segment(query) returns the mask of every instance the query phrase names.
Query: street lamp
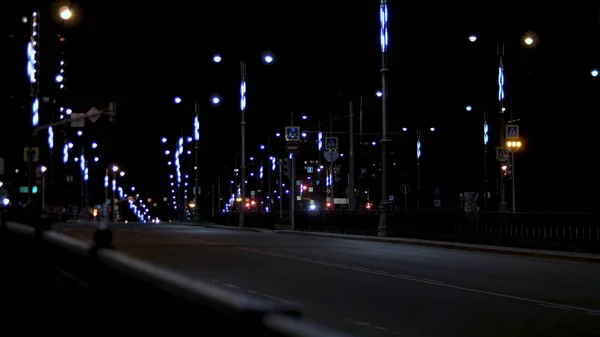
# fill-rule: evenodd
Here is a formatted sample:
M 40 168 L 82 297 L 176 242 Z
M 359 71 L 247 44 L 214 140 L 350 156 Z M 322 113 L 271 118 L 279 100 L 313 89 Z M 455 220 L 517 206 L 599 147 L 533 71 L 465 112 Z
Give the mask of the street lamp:
M 468 38 L 470 42 L 475 42 L 477 40 L 477 36 L 473 34 L 471 34 Z
M 387 145 L 389 141 L 388 136 L 388 130 L 387 121 L 388 117 L 387 76 L 387 55 L 389 38 L 387 25 L 389 16 L 388 9 L 387 0 L 381 0 L 379 12 L 380 22 L 380 32 L 381 62 L 381 71 L 382 89 L 381 94 L 382 104 L 382 129 L 381 148 L 382 152 L 381 165 L 382 187 L 382 199 L 380 205 L 380 216 L 378 228 L 378 236 L 387 236 L 387 214 L 389 203 L 388 187 L 387 164 Z
M 59 11 L 60 18 L 65 21 L 71 19 L 73 15 L 73 14 L 71 10 L 68 6 L 62 6 Z
M 592 69 L 590 73 L 592 77 L 598 77 L 599 73 L 598 69 Z
M 521 141 L 516 141 L 512 140 L 506 142 L 506 146 L 511 154 L 511 170 L 512 204 L 512 213 L 515 214 L 516 212 L 516 201 L 515 168 L 515 152 L 519 151 L 522 145 Z
M 246 118 L 246 96 L 247 92 L 246 75 L 246 61 L 243 59 L 240 63 L 241 73 L 240 90 L 240 101 L 241 123 L 241 152 L 240 179 L 242 203 L 245 199 L 246 193 Z M 267 51 L 262 54 L 261 58 L 264 65 L 272 65 L 275 61 L 275 57 L 273 53 L 269 51 Z M 241 207 L 240 212 L 239 227 L 244 227 L 245 208 Z M 217 55 L 218 57 L 218 62 L 214 57 L 213 60 L 217 63 L 221 62 L 221 57 Z

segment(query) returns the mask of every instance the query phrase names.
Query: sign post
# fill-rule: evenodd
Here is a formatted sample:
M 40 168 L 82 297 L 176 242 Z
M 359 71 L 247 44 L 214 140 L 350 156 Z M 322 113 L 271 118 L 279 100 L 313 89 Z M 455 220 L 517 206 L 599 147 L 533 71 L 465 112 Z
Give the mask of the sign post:
M 410 186 L 407 184 L 403 184 L 401 187 L 401 191 L 404 196 L 404 210 L 407 211 L 407 195 L 410 191 Z

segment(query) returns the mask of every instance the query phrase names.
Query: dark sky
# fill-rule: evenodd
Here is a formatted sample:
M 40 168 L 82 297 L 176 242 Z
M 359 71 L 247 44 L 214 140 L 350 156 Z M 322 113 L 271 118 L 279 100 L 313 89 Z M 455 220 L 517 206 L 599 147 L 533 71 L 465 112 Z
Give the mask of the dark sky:
M 36 6 L 42 14 L 47 41 L 42 52 L 49 61 L 58 50 L 54 35 L 63 29 L 68 40 L 69 96 L 75 110 L 86 111 L 92 106 L 104 107 L 113 99 L 118 102 L 117 124 L 99 132 L 112 141 L 114 160 L 127 169 L 131 180 L 143 192 L 157 197 L 165 193 L 167 169 L 160 141 L 162 135 L 174 140 L 184 128 L 190 134 L 194 111 L 192 101 L 199 102 L 201 119 L 203 184 L 208 187 L 232 160 L 239 149 L 239 60 L 248 60 L 248 151 L 254 151 L 269 135 L 289 124 L 290 114 L 310 116 L 306 127 L 314 127 L 319 119 L 327 123 L 330 109 L 335 116 L 343 116 L 347 99 L 357 102 L 362 94 L 366 131 L 378 133 L 381 122 L 379 102 L 373 94 L 379 87 L 378 1 L 342 1 L 284 2 L 278 1 L 192 2 L 174 1 L 153 3 L 110 1 L 74 1 L 76 19 L 63 27 L 55 23 L 57 5 L 20 2 L 2 13 L 2 41 L 12 62 L 2 68 L 2 153 L 17 153 L 21 150 L 8 149 L 14 109 L 27 99 L 28 86 L 24 69 L 27 28 L 20 20 Z M 600 23 L 598 8 L 504 6 L 468 7 L 391 1 L 390 6 L 390 120 L 392 133 L 407 125 L 409 129 L 437 127 L 436 166 L 450 181 L 472 152 L 482 152 L 481 129 L 483 110 L 488 112 L 490 124 L 496 123 L 497 40 L 504 40 L 507 92 L 513 98 L 512 113 L 520 122 L 527 148 L 521 153 L 520 199 L 535 200 L 530 209 L 557 210 L 591 209 L 589 187 L 597 176 L 590 167 L 595 158 L 592 137 L 594 115 L 600 113 L 600 78 L 592 79 L 590 69 L 600 66 Z M 536 31 L 541 43 L 534 49 L 525 49 L 520 40 L 526 31 Z M 261 52 L 271 50 L 276 56 L 276 64 L 266 67 L 260 63 Z M 220 107 L 209 106 L 209 96 L 215 91 L 224 98 Z M 210 61 L 216 51 L 225 59 L 218 67 Z M 175 94 L 183 97 L 184 104 L 176 107 L 172 104 Z M 480 37 L 475 45 L 466 40 L 471 32 Z M 412 165 L 414 158 L 412 151 L 401 158 Z M 477 108 L 469 114 L 464 107 L 470 104 Z M 342 121 L 335 128 L 346 129 Z

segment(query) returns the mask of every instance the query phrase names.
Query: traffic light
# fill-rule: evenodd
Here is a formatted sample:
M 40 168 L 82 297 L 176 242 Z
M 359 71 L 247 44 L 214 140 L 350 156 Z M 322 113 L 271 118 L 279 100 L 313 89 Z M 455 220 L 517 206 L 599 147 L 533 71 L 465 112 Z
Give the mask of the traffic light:
M 280 160 L 281 167 L 282 171 L 282 173 L 285 177 L 290 178 L 290 169 L 289 171 L 290 162 L 289 158 L 285 158 Z
M 502 163 L 501 169 L 502 177 L 505 179 L 509 179 L 511 176 L 511 166 L 505 163 L 503 165 Z

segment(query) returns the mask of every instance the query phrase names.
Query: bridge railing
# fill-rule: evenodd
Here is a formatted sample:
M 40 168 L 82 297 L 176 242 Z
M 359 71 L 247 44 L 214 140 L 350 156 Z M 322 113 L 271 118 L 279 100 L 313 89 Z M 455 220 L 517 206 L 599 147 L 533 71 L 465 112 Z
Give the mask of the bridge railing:
M 0 303 L 9 313 L 3 315 L 3 328 L 12 322 L 23 330 L 32 325 L 17 324 L 18 317 L 41 317 L 54 320 L 60 324 L 46 326 L 44 332 L 62 331 L 67 323 L 93 331 L 102 330 L 114 330 L 121 327 L 133 329 L 137 332 L 196 332 L 205 335 L 229 335 L 241 333 L 267 336 L 342 336 L 342 334 L 305 320 L 297 306 L 293 305 L 268 303 L 252 297 L 230 292 L 213 284 L 189 278 L 178 273 L 119 252 L 112 245 L 112 232 L 108 230 L 96 230 L 93 243 L 88 243 L 54 231 L 8 222 L 0 227 L 0 294 L 4 295 Z
M 471 212 L 437 210 L 435 211 L 422 211 L 390 212 L 388 220 L 388 236 L 422 239 L 452 241 L 467 243 L 499 245 L 519 247 L 600 253 L 600 220 L 591 213 L 523 213 Z M 296 229 L 300 230 L 333 232 L 363 235 L 377 235 L 379 215 L 376 211 L 366 211 L 349 212 L 338 211 L 334 212 L 299 212 L 296 216 Z

